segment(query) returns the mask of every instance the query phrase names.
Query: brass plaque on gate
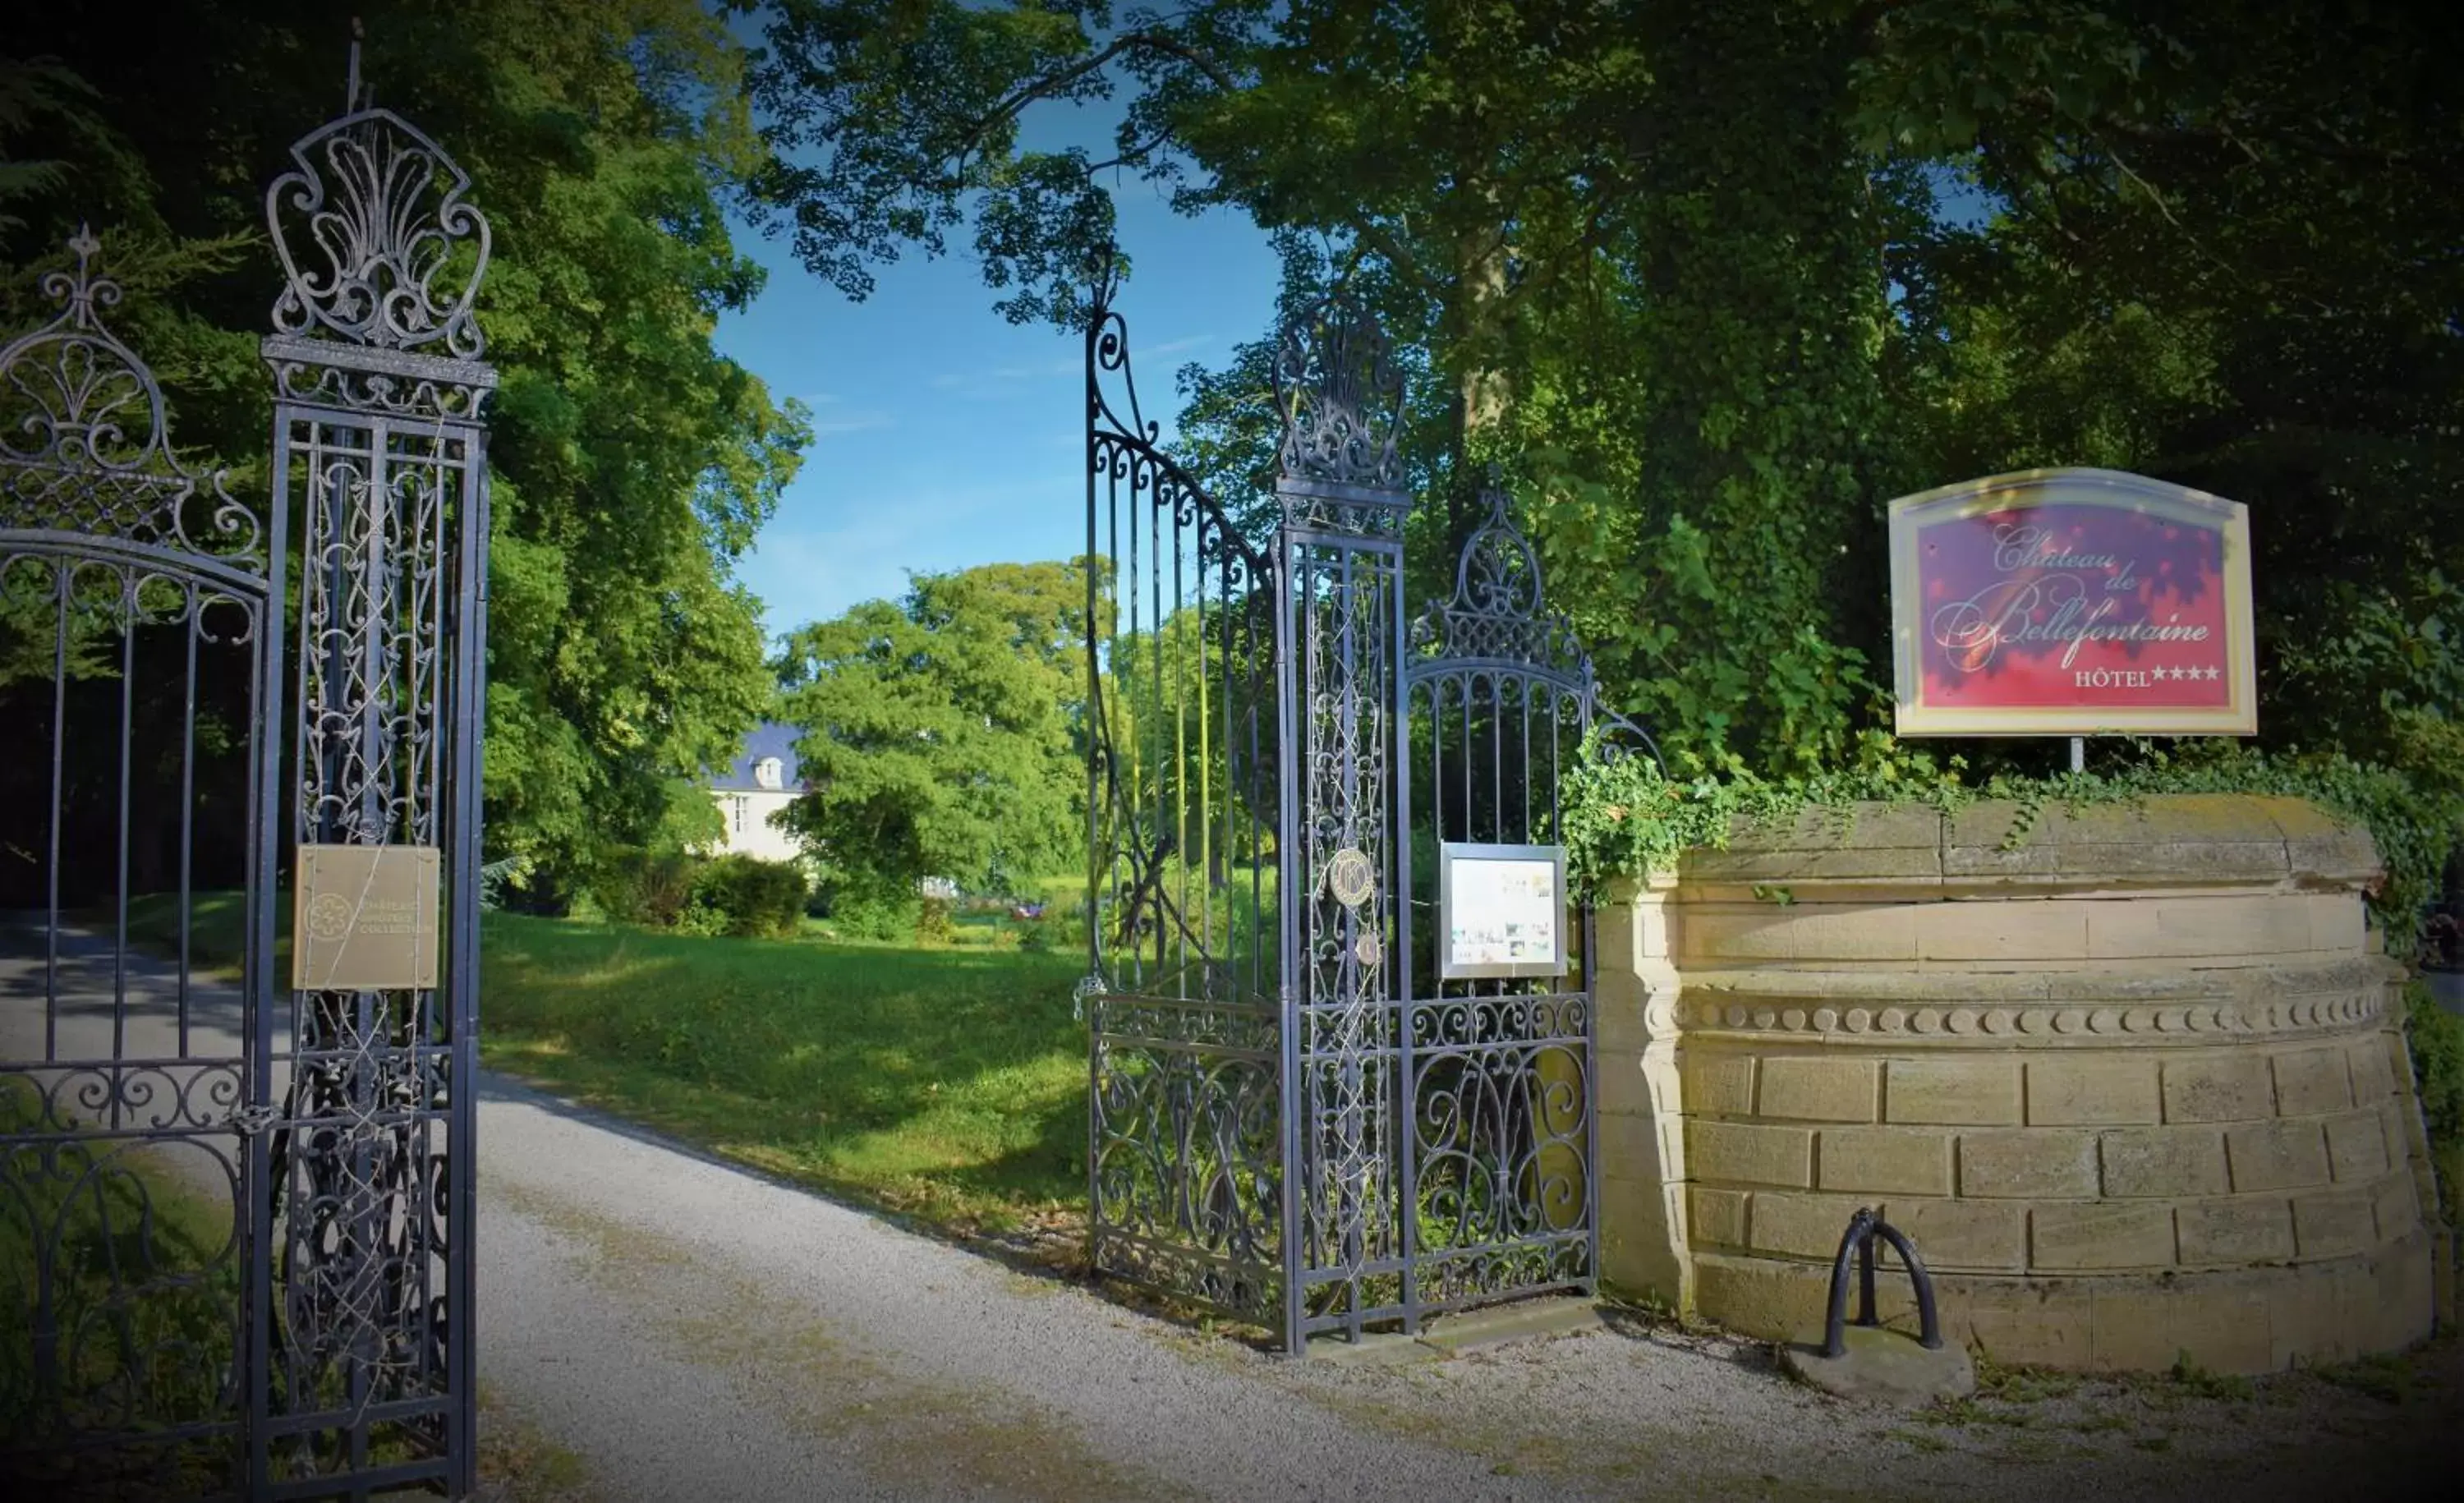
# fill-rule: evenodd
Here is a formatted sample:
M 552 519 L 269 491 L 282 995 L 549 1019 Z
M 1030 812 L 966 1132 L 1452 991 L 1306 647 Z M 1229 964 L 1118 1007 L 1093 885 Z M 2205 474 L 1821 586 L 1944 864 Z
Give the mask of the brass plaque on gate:
M 294 987 L 304 990 L 371 990 L 433 987 L 437 985 L 441 862 L 438 848 L 416 846 L 300 845 L 297 850 L 294 947 Z

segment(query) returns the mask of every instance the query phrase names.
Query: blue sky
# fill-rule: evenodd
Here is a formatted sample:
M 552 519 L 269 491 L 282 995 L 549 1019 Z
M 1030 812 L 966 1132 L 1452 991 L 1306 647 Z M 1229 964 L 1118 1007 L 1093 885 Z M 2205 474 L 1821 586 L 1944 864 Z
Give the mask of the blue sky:
M 738 574 L 766 604 L 765 624 L 774 634 L 904 590 L 909 571 L 942 571 L 994 562 L 1067 558 L 1084 550 L 1083 338 L 1040 325 L 1013 326 L 994 311 L 962 228 L 941 260 L 912 255 L 878 271 L 875 291 L 859 304 L 804 272 L 786 244 L 738 227 L 738 245 L 770 269 L 769 283 L 749 311 L 721 319 L 716 345 L 764 380 L 776 398 L 799 397 L 811 407 L 816 435 L 802 471 Z M 1262 336 L 1273 310 L 1278 267 L 1264 233 L 1237 213 L 1177 216 L 1155 190 L 1125 174 L 1112 188 L 1132 273 L 1118 305 L 1129 320 L 1133 363 L 1152 418 L 1177 411 L 1171 374 L 1189 360 L 1221 365 L 1235 343 Z M 1049 106 L 1025 122 L 1031 145 L 1066 138 L 1099 148 L 1110 140 L 1111 111 Z

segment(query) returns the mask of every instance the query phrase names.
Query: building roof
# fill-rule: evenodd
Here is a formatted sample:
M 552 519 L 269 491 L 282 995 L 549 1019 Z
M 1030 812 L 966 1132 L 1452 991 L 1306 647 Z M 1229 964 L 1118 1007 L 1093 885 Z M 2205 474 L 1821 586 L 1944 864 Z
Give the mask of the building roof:
M 803 792 L 794 742 L 803 734 L 800 727 L 766 720 L 757 725 L 747 736 L 742 751 L 726 769 L 713 776 L 709 785 L 715 791 L 738 792 L 766 792 L 756 781 L 753 768 L 758 762 L 771 756 L 782 762 L 782 786 L 786 791 Z

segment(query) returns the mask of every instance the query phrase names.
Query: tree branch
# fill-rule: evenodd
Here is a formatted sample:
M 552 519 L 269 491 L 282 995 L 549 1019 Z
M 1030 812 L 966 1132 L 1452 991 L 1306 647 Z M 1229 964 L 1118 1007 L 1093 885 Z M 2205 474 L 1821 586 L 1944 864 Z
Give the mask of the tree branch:
M 1050 97 L 1109 65 L 1113 60 L 1133 51 L 1146 50 L 1176 57 L 1206 76 L 1219 89 L 1228 92 L 1236 87 L 1235 80 L 1219 63 L 1180 41 L 1156 32 L 1133 32 L 1120 36 L 1101 50 L 1056 72 L 1021 85 L 985 114 L 963 127 L 957 156 L 961 164 L 989 130 L 1038 99 Z

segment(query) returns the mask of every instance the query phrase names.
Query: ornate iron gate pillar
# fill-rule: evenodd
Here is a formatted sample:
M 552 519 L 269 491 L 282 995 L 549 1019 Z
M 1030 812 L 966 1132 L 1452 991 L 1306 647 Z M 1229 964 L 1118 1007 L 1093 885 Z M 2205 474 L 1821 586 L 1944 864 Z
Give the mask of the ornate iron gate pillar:
M 1395 1087 L 1398 1041 L 1397 897 L 1411 871 L 1396 806 L 1403 646 L 1402 530 L 1413 504 L 1397 447 L 1403 392 L 1402 373 L 1374 319 L 1340 301 L 1328 301 L 1285 330 L 1273 369 L 1285 427 L 1276 489 L 1281 762 L 1282 1033 L 1286 1181 L 1286 1349 L 1298 1353 L 1312 1331 L 1341 1327 L 1356 1337 L 1364 1322 L 1402 1305 L 1400 1276 L 1408 1261 Z
M 272 1320 L 262 1328 L 267 1437 L 252 1489 L 320 1483 L 360 1497 L 370 1489 L 427 1484 L 459 1496 L 473 1490 L 475 1404 L 472 1323 L 479 798 L 489 497 L 481 408 L 495 382 L 472 309 L 490 249 L 487 222 L 465 199 L 471 181 L 432 141 L 387 110 L 363 107 L 302 138 L 267 197 L 268 222 L 288 280 L 262 350 L 275 380 L 274 487 L 297 514 L 300 576 L 292 804 L 297 917 L 286 1101 L 276 1121 L 275 1177 L 281 1217 Z

